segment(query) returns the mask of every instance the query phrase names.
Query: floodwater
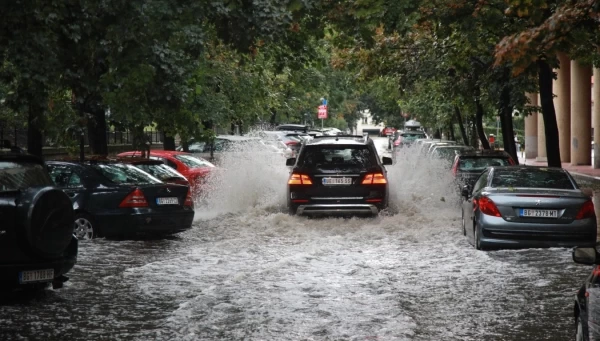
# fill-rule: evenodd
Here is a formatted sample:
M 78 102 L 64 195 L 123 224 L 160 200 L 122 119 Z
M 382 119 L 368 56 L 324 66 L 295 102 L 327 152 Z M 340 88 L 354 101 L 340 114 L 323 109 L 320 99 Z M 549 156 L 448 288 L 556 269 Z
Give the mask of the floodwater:
M 223 161 L 223 170 L 212 181 L 212 190 L 201 198 L 194 228 L 170 239 L 138 241 L 116 241 L 100 239 L 81 243 L 79 261 L 64 288 L 31 295 L 14 295 L 0 306 L 0 339 L 5 340 L 492 340 L 569 340 L 574 334 L 572 315 L 575 292 L 589 273 L 590 267 L 573 264 L 569 249 L 537 249 L 514 251 L 479 252 L 466 242 L 460 227 L 460 213 L 447 170 L 434 162 L 407 156 L 388 168 L 394 208 L 372 219 L 310 219 L 286 215 L 284 199 L 287 170 L 283 160 L 274 154 L 244 159 L 239 155 Z

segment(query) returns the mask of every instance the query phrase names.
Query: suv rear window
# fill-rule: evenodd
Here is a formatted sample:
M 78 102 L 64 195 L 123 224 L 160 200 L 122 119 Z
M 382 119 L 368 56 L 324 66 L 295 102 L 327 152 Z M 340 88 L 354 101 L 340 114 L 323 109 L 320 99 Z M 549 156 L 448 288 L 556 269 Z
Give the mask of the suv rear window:
M 20 163 L 9 161 L 0 161 L 0 191 L 13 191 L 30 187 L 53 186 L 52 180 L 42 165 L 28 162 Z
M 125 164 L 112 164 L 109 163 L 105 164 L 95 164 L 90 167 L 96 170 L 104 177 L 110 181 L 117 184 L 152 184 L 161 183 L 160 180 L 141 170 L 131 165 Z
M 357 167 L 361 168 L 370 167 L 376 164 L 375 157 L 376 157 L 367 146 L 345 146 L 341 145 L 331 146 L 315 146 L 307 147 L 300 164 L 305 167 L 335 168 L 342 167 Z
M 530 170 L 520 169 L 500 170 L 496 169 L 493 174 L 492 187 L 514 187 L 537 188 L 568 189 L 576 189 L 573 183 L 566 173 L 562 172 L 552 171 L 537 169 L 528 169 Z
M 482 171 L 491 166 L 505 166 L 510 165 L 508 158 L 502 157 L 469 157 L 467 158 L 460 158 L 458 166 L 458 170 L 463 171 Z

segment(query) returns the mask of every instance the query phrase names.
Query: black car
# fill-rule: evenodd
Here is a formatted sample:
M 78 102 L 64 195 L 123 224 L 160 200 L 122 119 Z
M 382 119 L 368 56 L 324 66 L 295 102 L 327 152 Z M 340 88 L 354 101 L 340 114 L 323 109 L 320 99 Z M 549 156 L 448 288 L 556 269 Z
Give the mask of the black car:
M 466 185 L 472 188 L 477 180 L 480 174 L 490 166 L 504 166 L 515 165 L 514 161 L 509 154 L 503 151 L 481 150 L 477 150 L 475 151 L 462 151 L 457 154 L 452 165 L 452 171 L 460 191 Z
M 290 214 L 366 214 L 373 215 L 387 207 L 389 194 L 388 187 L 387 172 L 384 166 L 391 164 L 392 160 L 384 156 L 381 162 L 373 142 L 368 136 L 341 136 L 322 136 L 303 143 L 298 158 L 288 159 L 286 164 L 292 167 L 289 175 L 287 199 Z
M 600 256 L 595 247 L 578 247 L 573 250 L 573 259 L 576 263 L 590 265 L 595 265 L 592 271 L 576 294 L 574 305 L 574 314 L 575 340 L 580 341 L 600 340 Z
M 0 152 L 0 288 L 4 289 L 17 287 L 42 288 L 51 282 L 54 288 L 60 288 L 67 279 L 64 275 L 70 271 L 76 263 L 78 250 L 78 240 L 73 235 L 73 209 L 69 197 L 61 190 L 54 186 L 41 159 L 25 154 L 4 154 Z
M 117 162 L 100 160 L 89 160 L 84 162 L 66 161 L 48 161 L 47 165 L 52 179 L 56 185 L 64 189 L 71 199 L 75 214 L 75 234 L 81 239 L 89 239 L 97 236 L 114 237 L 122 237 L 136 235 L 165 235 L 177 233 L 191 228 L 194 215 L 193 201 L 190 193 L 189 186 L 165 183 L 132 165 Z

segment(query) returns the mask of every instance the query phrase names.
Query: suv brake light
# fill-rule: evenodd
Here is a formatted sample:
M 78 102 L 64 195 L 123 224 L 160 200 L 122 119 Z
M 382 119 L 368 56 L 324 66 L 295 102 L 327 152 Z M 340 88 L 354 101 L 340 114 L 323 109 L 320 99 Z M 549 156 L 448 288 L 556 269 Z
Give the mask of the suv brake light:
M 362 182 L 363 185 L 380 184 L 386 184 L 387 182 L 383 173 L 371 173 L 367 174 Z
M 123 208 L 148 207 L 148 202 L 147 202 L 143 193 L 139 188 L 136 188 L 136 189 L 127 195 L 120 204 L 119 207 Z
M 595 211 L 593 201 L 589 200 L 584 203 L 574 219 L 579 220 L 589 218 L 594 216 L 595 215 Z
M 458 172 L 458 167 L 459 161 L 457 158 L 457 161 L 456 159 L 452 168 L 452 172 L 454 176 L 456 176 Z
M 497 207 L 494 202 L 490 199 L 486 197 L 482 197 L 476 202 L 478 202 L 479 208 L 481 212 L 487 215 L 495 216 L 497 217 L 501 217 L 501 215 Z
M 512 165 L 516 165 L 515 161 L 511 158 L 513 157 L 509 157 L 508 160 L 509 164 Z
M 311 185 L 313 184 L 309 176 L 304 174 L 292 173 L 288 181 L 289 186 L 290 185 Z

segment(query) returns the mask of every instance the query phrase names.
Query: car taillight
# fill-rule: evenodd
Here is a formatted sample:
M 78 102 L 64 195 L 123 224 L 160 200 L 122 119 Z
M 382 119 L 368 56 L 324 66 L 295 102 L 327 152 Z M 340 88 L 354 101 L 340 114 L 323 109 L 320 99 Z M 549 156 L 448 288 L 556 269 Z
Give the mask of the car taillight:
M 508 161 L 510 165 L 516 165 L 515 161 L 511 158 L 509 158 Z
M 300 142 L 295 141 L 288 141 L 284 143 L 288 146 L 290 146 L 296 145 Z
M 191 192 L 191 189 L 188 189 L 184 203 L 184 206 L 191 207 L 193 207 L 193 200 Z
M 380 184 L 386 184 L 387 182 L 384 175 L 381 173 L 369 173 L 371 174 L 367 174 L 362 182 L 363 185 Z
M 399 139 L 394 142 L 394 146 L 398 146 L 400 143 L 400 139 Z
M 484 214 L 498 217 L 502 217 L 497 207 L 494 202 L 490 199 L 486 197 L 482 197 L 478 200 L 479 210 Z
M 290 185 L 311 185 L 313 184 L 309 176 L 304 174 L 292 173 L 288 181 L 289 186 Z
M 456 176 L 458 172 L 458 165 L 459 161 L 457 160 L 456 160 L 452 168 L 452 172 L 454 176 Z
M 595 211 L 593 202 L 591 200 L 587 200 L 583 205 L 577 214 L 575 218 L 577 220 L 578 220 L 589 218 L 595 216 Z
M 123 208 L 146 207 L 148 206 L 148 202 L 146 200 L 142 191 L 138 188 L 136 188 L 136 189 L 126 196 L 120 204 L 119 207 Z

